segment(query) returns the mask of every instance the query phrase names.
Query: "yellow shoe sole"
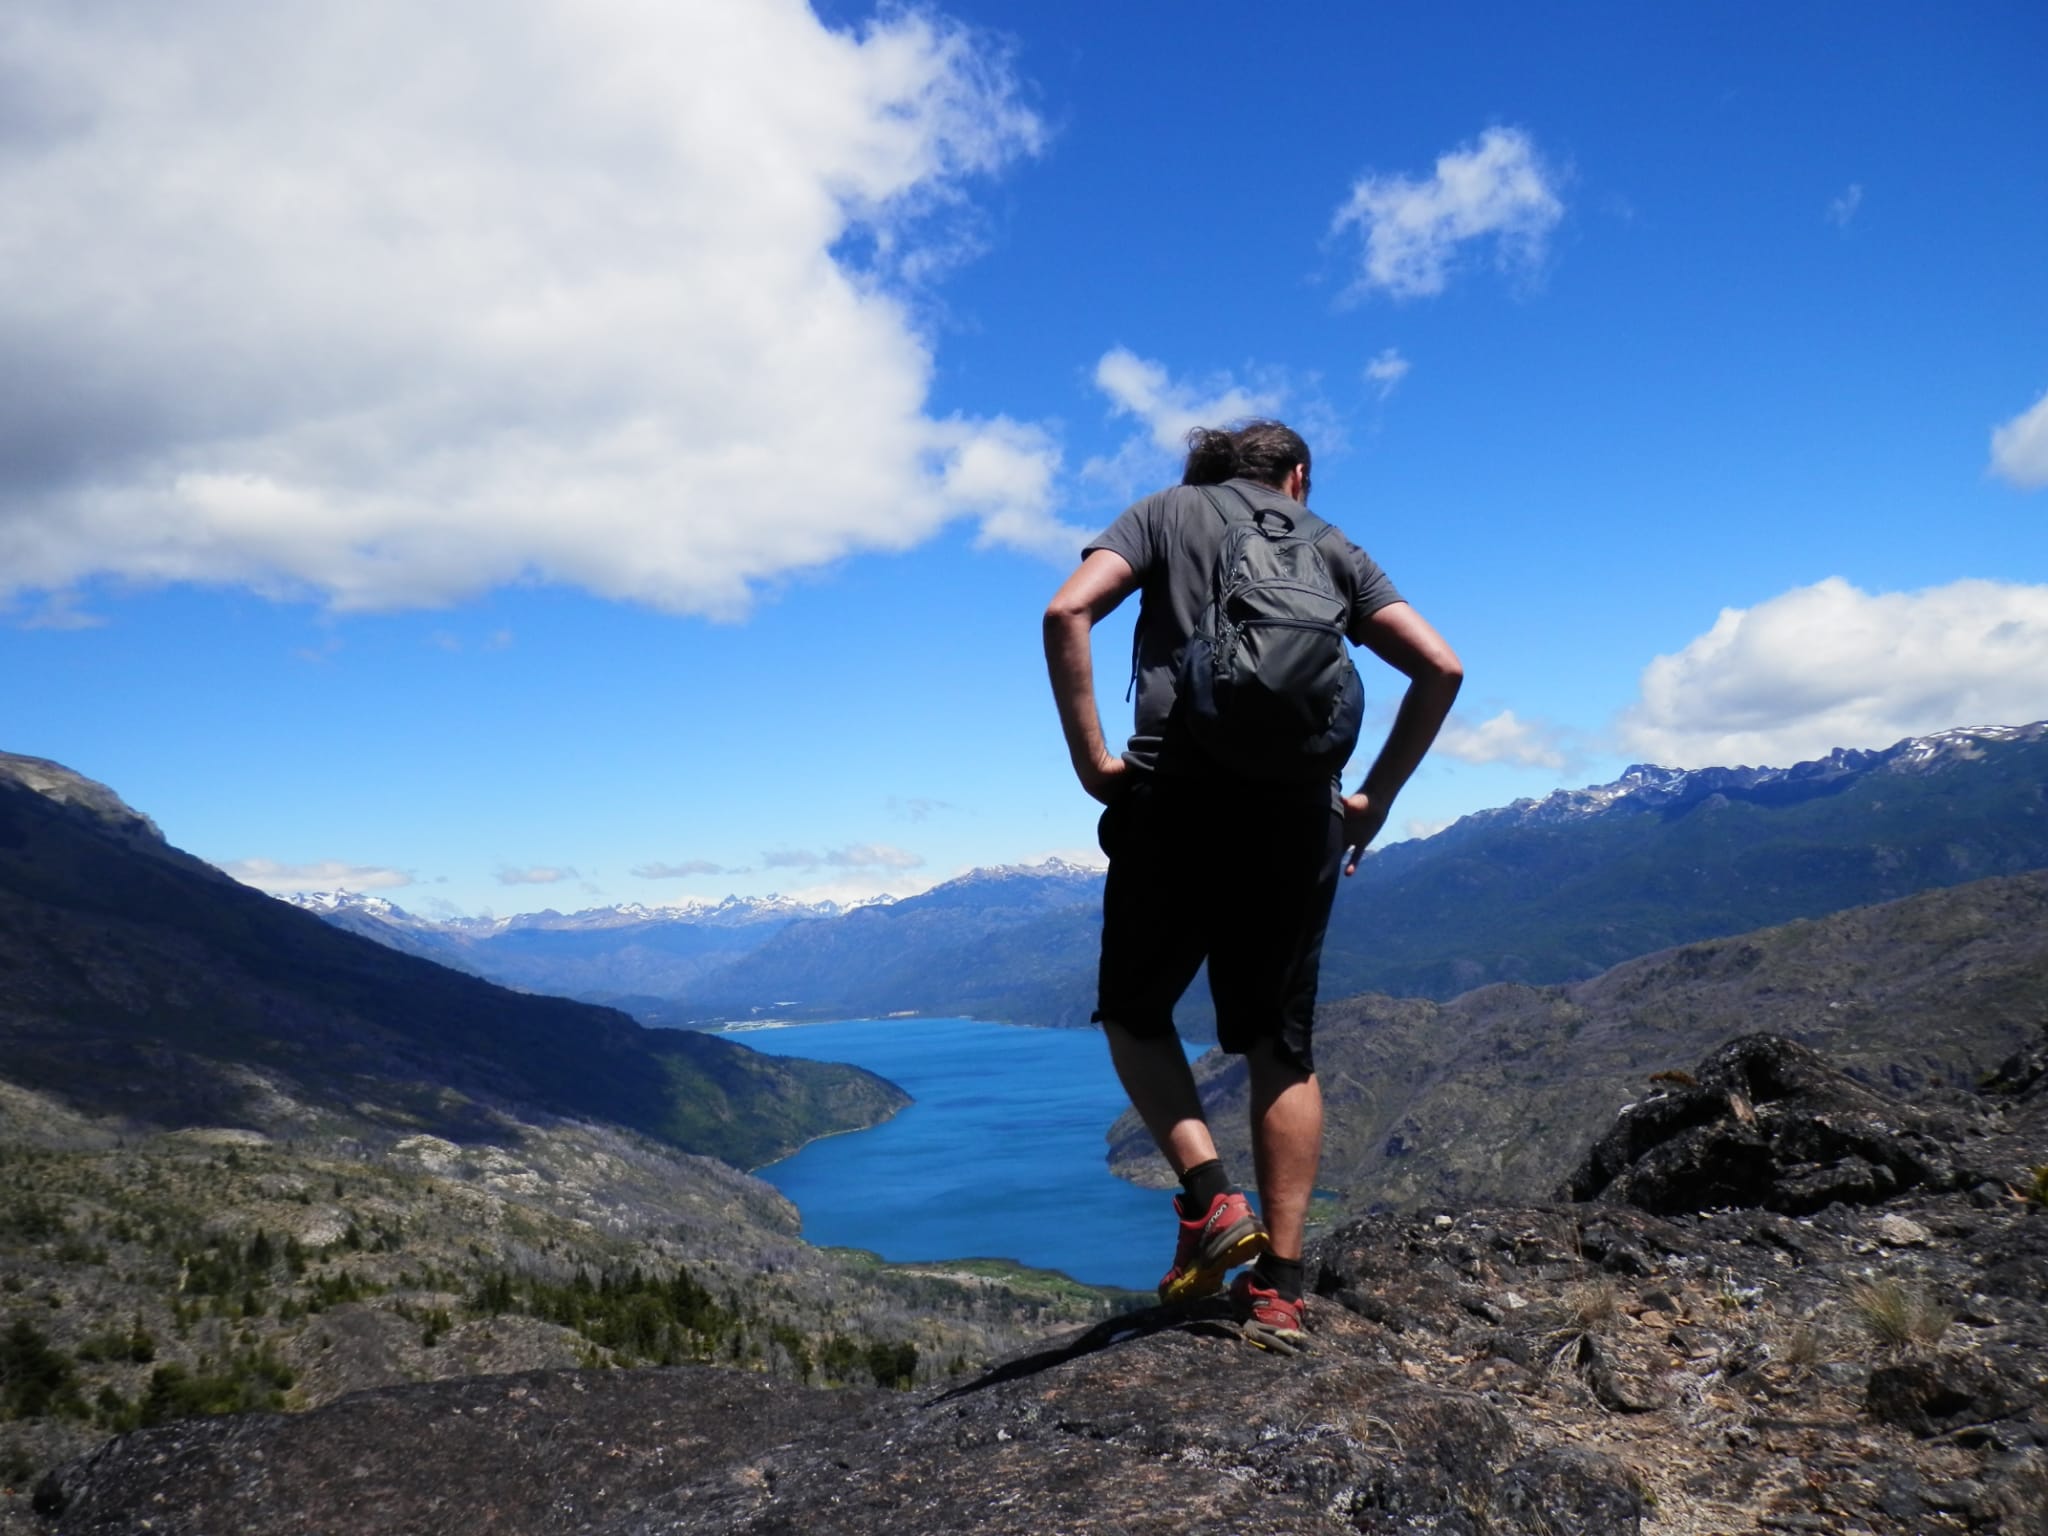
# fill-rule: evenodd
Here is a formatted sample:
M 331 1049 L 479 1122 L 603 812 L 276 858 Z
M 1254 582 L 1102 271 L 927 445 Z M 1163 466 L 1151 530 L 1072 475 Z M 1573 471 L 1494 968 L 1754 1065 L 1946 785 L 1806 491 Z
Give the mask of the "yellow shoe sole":
M 1162 1304 L 1172 1305 L 1204 1298 L 1220 1291 L 1225 1277 L 1230 1270 L 1250 1262 L 1264 1253 L 1268 1245 L 1267 1233 L 1254 1231 L 1243 1236 L 1207 1264 L 1192 1268 L 1159 1289 Z

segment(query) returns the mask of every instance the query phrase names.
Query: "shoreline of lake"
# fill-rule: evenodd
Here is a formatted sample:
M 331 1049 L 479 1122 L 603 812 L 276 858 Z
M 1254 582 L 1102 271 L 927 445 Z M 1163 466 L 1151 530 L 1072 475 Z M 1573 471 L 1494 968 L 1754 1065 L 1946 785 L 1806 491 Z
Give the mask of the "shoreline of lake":
M 850 1063 L 901 1086 L 913 1101 L 888 1119 L 859 1131 L 833 1132 L 754 1172 L 796 1204 L 808 1243 L 868 1250 L 891 1264 L 958 1264 L 983 1259 L 1064 1274 L 1077 1284 L 1150 1292 L 1173 1251 L 1173 1211 L 1162 1193 L 1127 1183 L 1108 1169 L 1106 1132 L 1127 1104 L 1099 1031 L 934 1016 L 754 1022 L 718 1031 L 765 1053 Z

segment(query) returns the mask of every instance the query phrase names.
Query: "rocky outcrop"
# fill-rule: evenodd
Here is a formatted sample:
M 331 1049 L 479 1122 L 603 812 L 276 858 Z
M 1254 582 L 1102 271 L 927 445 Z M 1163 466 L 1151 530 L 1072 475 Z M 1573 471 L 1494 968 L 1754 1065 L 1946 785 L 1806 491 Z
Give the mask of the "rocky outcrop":
M 48 1479 L 39 1500 L 63 1534 L 309 1531 L 666 1536 L 709 1532 L 1438 1533 L 1495 1536 L 1831 1532 L 1902 1536 L 2048 1530 L 2048 1213 L 2016 1193 L 2048 1158 L 2048 1073 L 2018 1061 L 1970 1100 L 1918 1111 L 1836 1080 L 1826 1063 L 1778 1042 L 1747 1040 L 1716 1054 L 1682 1090 L 1743 1095 L 1774 1177 L 1741 1183 L 1711 1156 L 1678 1160 L 1669 1148 L 1711 1145 L 1719 1111 L 1665 1136 L 1611 1136 L 1599 1200 L 1369 1217 L 1335 1230 L 1313 1253 L 1312 1353 L 1301 1359 L 1263 1354 L 1234 1335 L 1221 1309 L 1136 1312 L 998 1366 L 939 1395 L 806 1391 L 720 1370 L 540 1373 L 362 1393 L 311 1414 L 186 1422 L 127 1437 Z M 1816 1120 L 1862 1137 L 1843 1156 L 1897 1169 L 1879 1125 L 1931 1172 L 1869 1200 L 1784 1210 L 1783 1190 L 1809 1188 Z M 1656 1167 L 1661 1213 L 1615 1197 Z
M 1800 1216 L 1836 1203 L 1875 1204 L 1908 1190 L 1968 1188 L 1987 1179 L 1971 1165 L 1969 1142 L 1989 1133 L 1989 1116 L 1970 1096 L 1954 1095 L 1937 1107 L 1910 1106 L 1854 1081 L 1807 1047 L 1770 1035 L 1750 1035 L 1728 1042 L 1681 1080 L 1670 1080 L 1646 1100 L 1627 1107 L 1573 1173 L 1564 1192 L 1575 1201 L 1601 1197 L 1664 1214 L 1747 1205 Z

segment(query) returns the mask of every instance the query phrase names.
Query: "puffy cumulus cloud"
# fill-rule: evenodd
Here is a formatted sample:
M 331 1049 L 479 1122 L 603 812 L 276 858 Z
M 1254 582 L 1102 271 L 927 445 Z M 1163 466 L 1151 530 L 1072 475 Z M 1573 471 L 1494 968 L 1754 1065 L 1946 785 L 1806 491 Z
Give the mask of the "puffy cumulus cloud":
M 2048 392 L 2031 406 L 2011 420 L 1994 429 L 1991 439 L 1991 470 L 2020 489 L 2037 489 L 2048 485 Z
M 495 877 L 499 884 L 508 886 L 555 884 L 580 878 L 577 870 L 572 867 L 554 867 L 542 866 L 522 868 L 506 866 L 498 870 Z
M 1379 399 L 1386 399 L 1410 371 L 1411 363 L 1397 348 L 1387 347 L 1375 356 L 1365 367 L 1365 378 L 1374 388 Z
M 884 844 L 860 844 L 826 851 L 822 854 L 811 850 L 789 849 L 765 851 L 762 856 L 762 865 L 767 868 L 787 868 L 807 871 L 821 869 L 902 871 L 922 867 L 925 862 L 922 856 Z
M 636 878 L 651 880 L 743 874 L 752 872 L 745 868 L 730 868 L 704 859 L 692 859 L 678 863 L 650 862 L 635 866 L 629 872 Z
M 261 858 L 230 861 L 216 866 L 235 880 L 268 893 L 345 890 L 359 892 L 399 888 L 414 884 L 414 876 L 401 870 L 329 860 L 306 864 L 286 864 Z
M 1222 376 L 1195 386 L 1173 380 L 1163 365 L 1120 347 L 1107 352 L 1098 362 L 1094 382 L 1110 399 L 1116 413 L 1138 418 L 1154 447 L 1176 454 L 1184 448 L 1188 432 L 1198 426 L 1217 426 L 1235 420 L 1268 415 L 1277 410 L 1281 400 L 1279 391 L 1247 389 Z
M 1969 579 L 1917 592 L 1867 594 L 1839 578 L 1830 578 L 1745 609 L 1724 609 L 1711 629 L 1676 653 L 1655 658 L 1641 676 L 1639 699 L 1621 716 L 1620 737 L 1627 748 L 1648 760 L 1679 767 L 1737 764 L 1780 766 L 1817 758 L 1838 747 L 1876 749 L 1910 736 L 1966 725 L 2028 723 L 2048 715 L 2048 587 Z
M 1504 709 L 1493 716 L 1475 724 L 1455 714 L 1444 724 L 1433 750 L 1469 764 L 1507 763 L 1512 765 L 1563 769 L 1570 755 L 1564 746 L 1564 732 L 1558 727 L 1521 719 L 1511 709 Z
M 1490 238 L 1501 267 L 1531 267 L 1542 260 L 1549 235 L 1564 215 L 1555 173 L 1546 166 L 1528 135 L 1516 129 L 1492 128 L 1474 144 L 1439 156 L 1430 179 L 1369 175 L 1358 180 L 1333 220 L 1333 233 L 1356 229 L 1365 243 L 1357 290 L 1382 290 L 1399 299 L 1440 294 L 1462 246 Z
M 1274 416 L 1283 406 L 1285 391 L 1273 380 L 1256 387 L 1242 385 L 1222 373 L 1197 384 L 1173 378 L 1165 366 L 1120 346 L 1105 353 L 1096 366 L 1094 382 L 1110 400 L 1113 415 L 1133 418 L 1139 428 L 1113 455 L 1093 457 L 1082 466 L 1083 477 L 1101 484 L 1120 499 L 1127 500 L 1143 489 L 1152 489 L 1164 478 L 1177 480 L 1189 431 L 1198 426 L 1218 426 L 1248 418 Z
M 1052 443 L 1029 424 L 928 415 L 933 358 L 905 297 L 917 273 L 973 242 L 965 184 L 1035 150 L 1043 134 L 1000 54 L 976 34 L 925 11 L 891 8 L 857 31 L 829 30 L 801 0 L 675 5 L 648 0 L 448 0 L 444 3 L 192 0 L 173 8 L 22 0 L 0 34 L 8 102 L 0 167 L 0 353 L 0 594 L 58 590 L 100 573 L 142 582 L 232 583 L 354 610 L 444 604 L 502 582 L 555 582 L 676 612 L 738 616 L 762 582 L 857 551 L 907 549 L 954 519 L 974 519 L 987 543 L 1066 552 L 1076 540 L 1051 512 Z

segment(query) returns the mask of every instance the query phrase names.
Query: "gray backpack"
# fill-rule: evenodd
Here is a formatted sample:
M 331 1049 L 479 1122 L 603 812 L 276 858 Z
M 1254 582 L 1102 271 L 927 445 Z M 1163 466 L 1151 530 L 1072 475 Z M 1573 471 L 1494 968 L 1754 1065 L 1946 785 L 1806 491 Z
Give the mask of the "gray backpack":
M 1218 764 L 1244 777 L 1277 781 L 1328 778 L 1340 771 L 1356 744 L 1363 718 L 1362 687 L 1347 645 L 1348 607 L 1318 546 L 1332 527 L 1304 507 L 1294 514 L 1255 508 L 1243 494 L 1227 486 L 1198 488 L 1225 526 L 1209 602 L 1180 658 L 1176 707 L 1196 743 Z

